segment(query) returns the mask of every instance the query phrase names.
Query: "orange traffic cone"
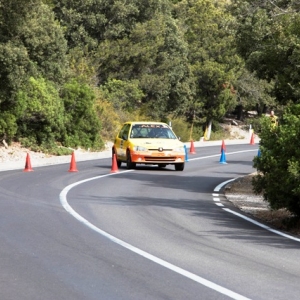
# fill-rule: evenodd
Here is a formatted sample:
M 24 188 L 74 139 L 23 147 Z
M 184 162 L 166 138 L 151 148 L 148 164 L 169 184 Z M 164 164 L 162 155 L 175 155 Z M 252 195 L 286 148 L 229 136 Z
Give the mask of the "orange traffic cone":
M 226 148 L 224 140 L 222 140 L 221 151 L 222 154 L 222 151 L 226 152 Z
M 255 145 L 254 136 L 254 131 L 251 136 L 250 143 L 250 145 Z
M 72 154 L 70 166 L 69 172 L 78 172 L 76 165 L 75 157 L 75 153 L 73 152 Z
M 118 169 L 116 157 L 116 156 L 115 152 L 113 155 L 112 164 L 111 172 L 109 173 L 117 173 L 119 170 Z
M 189 153 L 191 154 L 195 154 L 196 153 L 195 150 L 193 140 L 191 140 L 190 150 Z
M 29 154 L 28 152 L 26 158 L 25 169 L 23 171 L 25 172 L 29 172 L 33 171 L 32 166 L 31 168 L 31 163 Z

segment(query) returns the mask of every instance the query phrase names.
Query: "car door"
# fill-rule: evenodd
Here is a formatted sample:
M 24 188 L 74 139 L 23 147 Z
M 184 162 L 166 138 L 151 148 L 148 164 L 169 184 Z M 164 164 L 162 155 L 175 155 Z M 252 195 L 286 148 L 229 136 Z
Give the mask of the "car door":
M 121 140 L 122 146 L 122 155 L 126 161 L 126 159 L 127 153 L 126 153 L 130 143 L 129 137 L 130 127 L 131 129 L 131 124 L 126 124 L 126 125 L 122 134 L 122 142 Z
M 115 142 L 118 158 L 124 161 L 126 160 L 126 151 L 128 144 L 129 131 L 132 124 L 126 123 L 122 128 L 119 133 L 116 139 L 116 142 Z

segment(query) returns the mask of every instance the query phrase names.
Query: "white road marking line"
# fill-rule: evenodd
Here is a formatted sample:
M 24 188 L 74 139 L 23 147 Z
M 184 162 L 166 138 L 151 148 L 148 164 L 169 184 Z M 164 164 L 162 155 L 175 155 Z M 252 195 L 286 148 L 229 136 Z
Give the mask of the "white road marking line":
M 223 208 L 223 210 L 224 210 L 235 215 L 248 221 L 262 228 L 279 235 L 285 237 L 289 239 L 296 240 L 294 241 L 300 242 L 300 239 L 289 235 L 279 231 L 271 228 L 250 218 L 239 213 L 233 211 L 227 208 Z
M 230 182 L 235 180 L 236 178 L 232 179 L 231 179 L 224 182 L 220 184 L 214 188 L 214 191 L 220 191 L 222 187 Z
M 220 201 L 220 198 L 213 198 L 214 201 Z
M 217 197 L 219 196 L 219 194 L 213 193 L 212 196 Z
M 202 157 L 193 158 L 189 158 L 189 161 L 198 160 L 199 160 L 215 157 L 220 157 L 221 155 L 221 154 L 219 155 L 214 155 Z M 257 152 L 257 148 L 256 150 L 252 150 L 238 151 L 234 152 L 226 153 L 226 155 L 230 155 L 235 154 L 249 152 L 255 152 L 253 151 Z
M 225 206 L 221 203 L 214 203 L 218 206 L 223 207 Z
M 190 279 L 218 292 L 227 296 L 233 299 L 240 300 L 250 300 L 250 299 L 221 286 L 192 273 L 165 261 L 144 251 L 125 242 L 113 236 L 97 227 L 84 218 L 75 211 L 69 204 L 67 200 L 67 193 L 74 187 L 80 184 L 97 179 L 119 174 L 117 173 L 111 173 L 104 175 L 98 176 L 76 182 L 64 188 L 61 192 L 59 196 L 61 204 L 65 210 L 79 221 L 91 229 L 115 243 L 143 257 L 160 265 L 185 277 Z M 123 171 L 122 173 L 131 171 L 133 170 Z
M 248 217 L 244 216 L 244 215 L 233 211 L 227 208 L 223 208 L 223 210 L 224 210 L 252 223 L 264 229 L 276 234 L 287 238 L 295 241 L 300 242 L 300 239 L 284 233 L 277 230 L 271 228 Z M 223 186 L 230 182 L 235 180 L 236 178 L 229 180 L 222 183 L 215 187 L 214 191 L 220 191 Z

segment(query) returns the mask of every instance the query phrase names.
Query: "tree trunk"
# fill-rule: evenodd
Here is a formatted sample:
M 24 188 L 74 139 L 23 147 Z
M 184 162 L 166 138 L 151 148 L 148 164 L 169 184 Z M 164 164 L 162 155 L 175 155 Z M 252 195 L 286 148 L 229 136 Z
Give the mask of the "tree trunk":
M 243 117 L 243 106 L 242 105 L 238 105 L 237 108 L 237 119 L 241 121 Z
M 212 120 L 209 120 L 208 125 L 206 130 L 206 134 L 205 138 L 206 140 L 210 140 L 211 132 L 212 124 Z

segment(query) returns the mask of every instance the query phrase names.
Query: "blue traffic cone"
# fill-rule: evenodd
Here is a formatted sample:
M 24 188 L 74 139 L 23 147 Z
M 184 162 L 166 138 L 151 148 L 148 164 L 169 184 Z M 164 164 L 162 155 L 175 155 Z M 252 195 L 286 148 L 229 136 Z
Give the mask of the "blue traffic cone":
M 187 147 L 188 146 L 184 145 L 185 153 L 185 162 L 186 162 L 190 161 L 188 159 L 188 154 Z
M 220 160 L 221 165 L 222 164 L 227 164 L 226 161 L 226 157 L 225 152 L 222 148 Z
M 261 156 L 261 152 L 259 148 L 258 150 L 257 157 L 260 157 Z

